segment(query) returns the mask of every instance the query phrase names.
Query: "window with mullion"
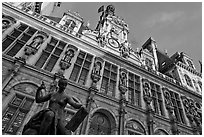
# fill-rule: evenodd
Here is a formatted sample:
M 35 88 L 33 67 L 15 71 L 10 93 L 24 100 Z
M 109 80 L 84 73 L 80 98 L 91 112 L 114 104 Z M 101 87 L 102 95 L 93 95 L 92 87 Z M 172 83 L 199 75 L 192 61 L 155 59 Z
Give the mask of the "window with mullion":
M 174 110 L 175 116 L 178 122 L 185 124 L 185 122 L 183 110 L 181 104 L 180 97 L 179 99 L 179 94 L 178 94 L 174 92 L 170 91 L 171 98 L 174 108 Z
M 18 27 L 14 28 L 14 29 L 11 33 L 7 35 L 5 39 L 3 40 L 2 45 L 2 51 L 5 51 L 7 48 L 8 50 L 6 54 L 12 57 L 14 57 L 23 47 L 26 43 L 32 36 L 37 30 L 37 29 L 32 28 L 25 24 L 21 23 Z
M 13 135 L 17 133 L 19 128 L 21 127 L 24 120 L 26 116 L 33 104 L 34 100 L 26 97 L 25 96 L 16 94 L 16 95 L 8 105 L 7 109 L 6 110 L 3 114 L 2 119 L 2 132 L 5 133 L 9 134 L 13 134 Z
M 38 60 L 35 65 L 36 66 L 40 68 L 42 68 L 46 70 L 51 72 L 56 64 L 60 56 L 63 51 L 64 46 L 65 48 L 66 43 L 58 40 L 56 38 L 52 37 L 50 41 L 47 45 L 45 49 L 43 51 L 40 58 Z M 63 42 L 63 47 L 62 45 Z
M 153 101 L 152 103 L 156 114 L 164 116 L 165 115 L 164 113 L 164 109 L 163 102 L 160 89 L 160 86 L 152 82 L 150 82 L 151 92 L 153 100 Z
M 78 82 L 80 84 L 85 85 L 86 83 L 87 77 L 89 73 L 93 57 L 93 56 L 83 51 L 80 51 L 78 55 L 75 63 L 71 74 L 69 79 L 73 81 Z
M 105 64 L 103 74 L 101 86 L 101 92 L 107 95 L 115 97 L 113 96 L 115 96 L 115 92 L 117 79 L 117 73 L 118 75 L 117 71 L 118 67 L 106 61 Z
M 136 106 L 140 106 L 140 77 L 134 74 L 129 72 L 128 75 L 128 95 L 129 103 L 130 103 Z

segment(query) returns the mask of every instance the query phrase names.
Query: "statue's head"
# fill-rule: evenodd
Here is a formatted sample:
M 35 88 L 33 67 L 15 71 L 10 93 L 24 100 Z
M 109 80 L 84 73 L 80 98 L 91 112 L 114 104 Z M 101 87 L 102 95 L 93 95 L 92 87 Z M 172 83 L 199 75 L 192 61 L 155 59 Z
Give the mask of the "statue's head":
M 66 87 L 68 83 L 67 79 L 63 78 L 62 78 L 58 81 L 58 85 L 59 89 L 64 90 Z

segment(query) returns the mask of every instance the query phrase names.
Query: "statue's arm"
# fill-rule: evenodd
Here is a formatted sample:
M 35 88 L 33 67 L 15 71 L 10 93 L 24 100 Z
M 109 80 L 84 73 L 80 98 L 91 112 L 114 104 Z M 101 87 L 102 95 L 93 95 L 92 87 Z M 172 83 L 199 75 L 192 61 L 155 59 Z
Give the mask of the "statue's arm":
M 67 103 L 68 103 L 76 109 L 77 109 L 81 108 L 82 104 L 75 102 L 71 97 L 67 96 Z
M 48 94 L 44 96 L 42 96 L 42 92 L 40 91 L 44 88 L 40 87 L 37 89 L 35 100 L 36 100 L 36 103 L 40 103 L 48 101 L 51 97 L 51 93 Z

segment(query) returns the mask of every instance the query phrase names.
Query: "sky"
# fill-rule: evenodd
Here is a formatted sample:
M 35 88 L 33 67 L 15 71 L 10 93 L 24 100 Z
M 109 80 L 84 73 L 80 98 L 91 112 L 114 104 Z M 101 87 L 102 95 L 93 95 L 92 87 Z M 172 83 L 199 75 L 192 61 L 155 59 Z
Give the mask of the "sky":
M 192 58 L 196 68 L 200 73 L 200 66 L 198 60 L 202 60 L 202 2 L 139 2 L 78 2 L 74 3 L 72 2 L 62 2 L 61 7 L 56 9 L 51 16 L 62 17 L 63 13 L 69 10 L 77 12 L 83 17 L 85 24 L 88 22 L 90 23 L 90 28 L 94 30 L 101 14 L 97 12 L 99 7 L 103 5 L 106 7 L 111 4 L 115 6 L 115 15 L 120 17 L 124 19 L 129 26 L 130 32 L 128 36 L 128 41 L 132 43 L 132 49 L 140 48 L 147 39 L 152 36 L 155 41 L 159 50 L 163 51 L 167 50 L 169 56 L 170 56 L 177 52 L 184 52 Z

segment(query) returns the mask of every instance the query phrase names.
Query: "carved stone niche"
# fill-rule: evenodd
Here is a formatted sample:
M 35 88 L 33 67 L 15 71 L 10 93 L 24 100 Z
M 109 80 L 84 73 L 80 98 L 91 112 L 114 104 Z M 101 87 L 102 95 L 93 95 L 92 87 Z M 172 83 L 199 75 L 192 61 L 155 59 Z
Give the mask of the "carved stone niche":
M 48 38 L 48 36 L 45 32 L 41 31 L 39 31 L 33 39 L 31 43 L 28 45 L 27 44 L 24 50 L 26 56 L 30 56 L 32 53 L 32 55 L 36 54 L 36 53 L 40 47 L 43 42 Z
M 130 56 L 130 52 L 131 48 L 130 43 L 127 41 L 126 41 L 122 43 L 121 44 L 119 51 L 121 52 L 121 56 L 125 58 L 128 58 Z
M 91 80 L 92 78 L 93 83 L 95 83 L 99 81 L 101 77 L 101 73 L 102 65 L 104 61 L 103 59 L 99 57 L 95 57 L 94 64 L 91 75 Z
M 189 103 L 189 99 L 185 96 L 181 96 L 182 102 L 184 106 L 185 111 L 188 116 L 189 113 L 189 106 L 190 108 Z
M 173 102 L 172 104 L 171 96 L 169 92 L 169 89 L 165 87 L 162 88 L 164 95 L 165 99 L 165 103 L 167 110 L 172 111 L 173 109 Z
M 75 54 L 78 49 L 78 48 L 70 44 L 69 44 L 65 53 L 63 57 L 60 62 L 60 68 L 63 70 L 68 69 L 71 65 L 71 61 Z
M 144 100 L 148 102 L 149 104 L 151 102 L 152 98 L 152 96 L 150 88 L 150 83 L 148 79 L 144 78 L 142 78 L 142 84 L 143 90 Z
M 127 90 L 127 70 L 123 68 L 120 68 L 119 73 L 120 71 L 119 76 L 119 89 L 123 95 L 124 94 L 125 94 Z
M 7 29 L 12 25 L 16 23 L 16 21 L 13 17 L 5 15 L 4 13 L 2 16 L 2 32 L 3 32 Z

